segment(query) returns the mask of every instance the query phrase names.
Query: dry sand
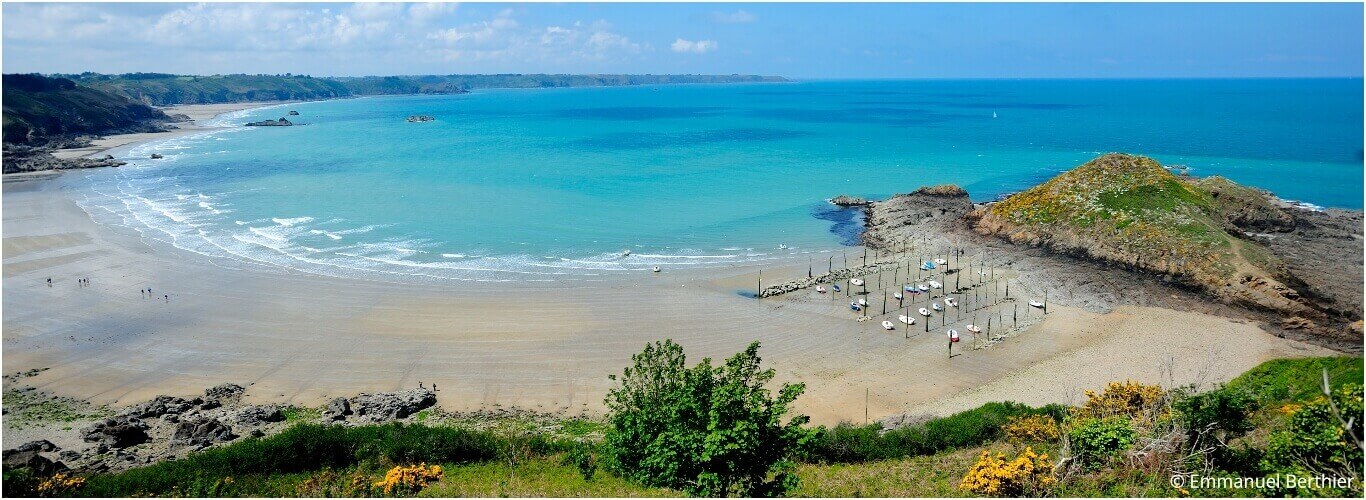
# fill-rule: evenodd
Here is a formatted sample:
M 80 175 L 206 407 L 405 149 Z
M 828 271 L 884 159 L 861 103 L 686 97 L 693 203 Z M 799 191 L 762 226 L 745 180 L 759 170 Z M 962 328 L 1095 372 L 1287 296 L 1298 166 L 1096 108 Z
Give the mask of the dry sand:
M 107 136 L 91 141 L 91 146 L 56 150 L 51 154 L 60 159 L 99 156 L 114 148 L 142 142 L 190 134 L 210 129 L 198 122 L 229 112 L 281 104 L 285 102 L 251 102 L 247 103 L 233 103 L 185 105 L 162 108 L 167 114 L 186 114 L 192 121 L 170 125 L 171 130 L 163 132 L 120 134 Z
M 50 367 L 23 384 L 97 403 L 128 404 L 160 394 L 191 395 L 224 381 L 247 385 L 249 401 L 317 405 L 334 396 L 436 384 L 441 405 L 455 411 L 512 406 L 549 411 L 599 411 L 610 380 L 646 342 L 670 337 L 684 346 L 692 359 L 727 356 L 758 339 L 767 365 L 777 369 L 779 381 L 802 381 L 808 386 L 797 407 L 819 423 L 874 420 L 896 414 L 945 413 L 999 398 L 1033 403 L 1068 402 L 1082 391 L 1119 379 L 1182 383 L 1224 381 L 1263 361 L 1278 357 L 1326 354 L 1332 351 L 1269 335 L 1254 324 L 1216 316 L 1149 307 L 1126 307 L 1104 315 L 1057 307 L 1042 322 L 988 349 L 966 350 L 948 360 L 942 332 L 903 338 L 902 331 L 886 332 L 875 321 L 855 322 L 844 303 L 807 291 L 761 302 L 736 293 L 754 290 L 756 268 L 730 268 L 688 273 L 669 272 L 590 286 L 541 288 L 522 285 L 405 285 L 322 277 L 281 269 L 212 260 L 140 238 L 128 229 L 95 224 L 70 198 L 79 178 L 50 175 L 5 178 L 3 202 L 3 372 Z M 765 283 L 806 274 L 806 262 L 786 269 L 764 269 Z M 1175 380 L 1165 380 L 1164 366 L 1171 367 Z M 149 287 L 155 297 L 145 298 L 138 290 Z M 89 278 L 91 286 L 78 287 L 77 278 Z

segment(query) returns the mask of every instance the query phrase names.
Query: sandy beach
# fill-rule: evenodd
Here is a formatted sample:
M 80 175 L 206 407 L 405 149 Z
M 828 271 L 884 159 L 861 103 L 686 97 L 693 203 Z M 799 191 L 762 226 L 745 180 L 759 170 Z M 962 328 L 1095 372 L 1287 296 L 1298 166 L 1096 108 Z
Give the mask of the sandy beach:
M 225 113 L 281 104 L 283 102 L 250 102 L 242 103 L 206 104 L 186 105 L 167 107 L 161 110 L 169 115 L 183 114 L 189 117 L 191 121 L 169 125 L 171 130 L 160 132 L 109 135 L 92 141 L 90 146 L 56 150 L 51 154 L 60 159 L 64 159 L 99 156 L 114 148 L 150 141 L 191 134 L 212 129 L 201 122 Z
M 441 407 L 460 410 L 516 407 L 570 413 L 599 411 L 610 380 L 646 342 L 670 337 L 684 346 L 692 359 L 725 357 L 755 340 L 763 342 L 762 355 L 781 381 L 801 381 L 808 386 L 797 407 L 822 425 L 899 415 L 943 414 L 1004 398 L 1033 404 L 1067 402 L 1116 378 L 1179 384 L 1225 381 L 1268 358 L 1332 354 L 1330 350 L 1270 335 L 1252 321 L 1153 307 L 1122 307 L 1103 315 L 1060 302 L 1034 325 L 985 350 L 960 349 L 949 360 L 943 333 L 905 335 L 884 330 L 874 321 L 856 322 L 842 303 L 809 290 L 759 302 L 737 292 L 752 291 L 758 269 L 742 267 L 648 276 L 579 287 L 540 288 L 521 285 L 407 285 L 317 276 L 284 269 L 209 260 L 139 236 L 128 229 L 97 224 L 70 199 L 79 178 L 51 176 L 6 177 L 4 185 L 3 352 L 6 374 L 34 368 L 51 368 L 24 382 L 46 392 L 102 403 L 127 404 L 160 394 L 191 395 L 224 381 L 246 385 L 248 401 L 317 405 L 331 397 L 435 384 Z M 764 268 L 765 281 L 806 275 L 805 263 L 785 269 Z

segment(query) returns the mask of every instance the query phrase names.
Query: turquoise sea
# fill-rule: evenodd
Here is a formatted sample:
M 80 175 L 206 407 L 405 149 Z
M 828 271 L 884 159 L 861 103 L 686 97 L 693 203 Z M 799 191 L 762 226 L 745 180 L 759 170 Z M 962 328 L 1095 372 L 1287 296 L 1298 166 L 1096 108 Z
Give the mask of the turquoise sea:
M 833 209 L 825 200 L 840 193 L 880 197 L 930 184 L 957 183 L 982 201 L 1025 188 L 1106 151 L 1150 155 L 1167 164 L 1187 165 L 1195 175 L 1221 175 L 1317 206 L 1361 208 L 1363 199 L 1363 80 L 1275 80 L 808 81 L 795 83 L 475 91 L 467 95 L 378 97 L 276 106 L 221 116 L 223 130 L 140 145 L 122 153 L 132 163 L 124 168 L 84 172 L 75 188 L 77 201 L 98 221 L 132 227 L 148 237 L 215 258 L 266 264 L 321 274 L 391 280 L 580 281 L 639 274 L 657 264 L 669 270 L 767 261 L 838 249 L 857 237 L 857 213 Z M 284 116 L 291 109 L 298 127 L 246 128 L 243 122 Z M 405 116 L 431 114 L 435 122 L 407 123 Z

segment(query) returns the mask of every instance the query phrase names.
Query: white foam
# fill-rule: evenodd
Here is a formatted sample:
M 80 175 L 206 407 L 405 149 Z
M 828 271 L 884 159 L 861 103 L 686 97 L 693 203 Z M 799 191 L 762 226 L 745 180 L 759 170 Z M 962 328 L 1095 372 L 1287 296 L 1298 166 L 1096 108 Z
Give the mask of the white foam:
M 310 222 L 314 220 L 312 217 L 304 216 L 303 217 L 289 218 L 272 218 L 271 220 L 277 224 L 286 227 L 291 227 L 297 224 Z

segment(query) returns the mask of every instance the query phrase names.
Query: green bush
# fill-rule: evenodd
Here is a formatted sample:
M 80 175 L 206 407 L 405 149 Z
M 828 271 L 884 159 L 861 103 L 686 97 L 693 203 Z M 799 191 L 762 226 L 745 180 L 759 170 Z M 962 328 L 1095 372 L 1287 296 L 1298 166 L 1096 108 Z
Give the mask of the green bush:
M 1109 418 L 1088 418 L 1073 423 L 1068 433 L 1073 456 L 1083 465 L 1092 466 L 1102 464 L 1117 454 L 1128 449 L 1136 440 L 1137 434 L 1128 418 L 1118 417 Z
M 1363 383 L 1363 359 L 1359 357 L 1318 357 L 1312 358 L 1278 359 L 1265 362 L 1230 381 L 1228 386 L 1244 389 L 1260 399 L 1264 406 L 1270 406 L 1275 403 L 1305 401 L 1321 395 L 1322 371 L 1327 370 L 1332 386 L 1337 387 L 1351 383 Z
M 1353 436 L 1362 437 L 1363 387 L 1359 384 L 1348 384 L 1332 392 L 1332 403 L 1336 405 L 1342 421 L 1335 415 L 1327 397 L 1321 397 L 1303 406 L 1292 415 L 1287 429 L 1272 433 L 1262 464 L 1266 472 L 1278 474 L 1291 473 L 1300 476 L 1354 477 L 1353 488 L 1345 490 L 1329 488 L 1303 492 L 1285 491 L 1269 492 L 1274 495 L 1297 493 L 1301 495 L 1310 494 L 1314 496 L 1362 496 L 1363 452 L 1358 443 L 1353 442 Z M 1349 421 L 1350 429 L 1343 426 L 1342 420 Z
M 802 427 L 808 418 L 798 415 L 783 423 L 792 402 L 804 391 L 804 385 L 783 384 L 775 398 L 764 386 L 775 376 L 772 370 L 760 370 L 759 343 L 753 343 L 718 367 L 713 367 L 709 358 L 689 369 L 682 348 L 670 340 L 648 344 L 642 353 L 633 356 L 633 365 L 625 369 L 616 388 L 609 391 L 606 401 L 613 427 L 605 434 L 605 464 L 624 477 L 646 485 L 672 488 L 703 496 L 760 496 L 781 494 L 796 484 L 791 458 L 810 433 Z
M 597 453 L 593 446 L 586 443 L 581 443 L 569 450 L 565 455 L 562 463 L 565 465 L 572 465 L 578 470 L 585 481 L 591 481 L 596 473 L 597 465 Z
M 1259 408 L 1258 400 L 1248 391 L 1241 388 L 1223 386 L 1205 393 L 1185 395 L 1174 401 L 1174 406 L 1191 439 L 1195 442 L 1225 447 L 1228 439 L 1241 435 L 1254 428 L 1249 416 Z
M 820 428 L 816 437 L 805 451 L 803 459 L 814 462 L 839 463 L 859 462 L 935 454 L 942 451 L 978 445 L 1004 437 L 1002 427 L 1013 417 L 1035 415 L 1051 415 L 1058 419 L 1067 411 L 1063 406 L 1053 405 L 1037 408 L 1015 402 L 992 402 L 970 410 L 931 420 L 921 424 L 884 431 L 880 423 L 861 426 L 841 424 L 832 428 Z

